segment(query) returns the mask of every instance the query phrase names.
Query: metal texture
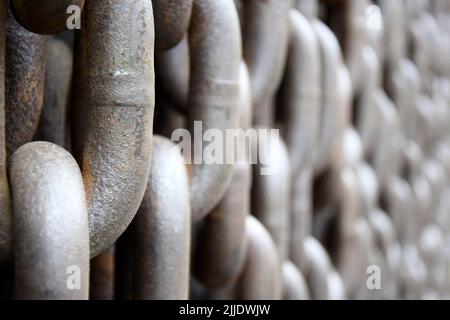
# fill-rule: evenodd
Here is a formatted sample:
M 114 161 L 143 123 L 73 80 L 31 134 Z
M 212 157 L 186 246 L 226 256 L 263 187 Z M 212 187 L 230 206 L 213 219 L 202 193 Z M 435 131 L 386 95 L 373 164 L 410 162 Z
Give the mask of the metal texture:
M 154 14 L 155 30 L 155 50 L 167 50 L 177 45 L 183 38 L 189 26 L 192 9 L 192 4 L 193 0 L 177 1 L 179 0 L 152 0 Z
M 239 91 L 239 70 L 241 54 L 241 40 L 237 12 L 232 0 L 221 0 L 212 2 L 204 0 L 194 0 L 190 31 L 189 42 L 191 61 L 191 67 L 188 109 L 188 128 L 192 135 L 198 134 L 202 136 L 207 129 L 214 129 L 225 135 L 225 130 L 236 128 L 238 119 Z M 202 162 L 201 164 L 194 164 L 191 169 L 190 191 L 192 215 L 193 222 L 198 221 L 207 215 L 217 204 L 223 196 L 231 180 L 232 172 L 232 164 L 207 164 Z M 202 131 L 194 133 L 194 121 L 202 121 Z
M 46 67 L 45 80 L 44 105 L 39 122 L 39 124 L 35 139 L 51 142 L 61 146 L 65 146 L 67 127 L 67 107 L 69 99 L 69 95 L 70 83 L 72 75 L 72 51 L 64 41 L 54 38 L 50 38 L 47 43 Z
M 309 300 L 309 294 L 306 282 L 302 275 L 294 264 L 289 261 L 283 262 L 283 291 L 282 298 L 285 300 Z
M 321 112 L 321 69 L 319 45 L 317 38 L 311 25 L 302 14 L 292 9 L 290 13 L 291 33 L 286 68 L 282 85 L 280 91 L 282 96 L 279 107 L 283 110 L 284 137 L 289 153 L 291 168 L 294 175 L 303 170 L 314 160 L 312 156 L 318 140 Z
M 194 259 L 193 272 L 199 280 L 210 288 L 222 287 L 235 281 L 242 270 L 247 252 L 247 240 L 245 236 L 245 222 L 250 210 L 251 169 L 248 159 L 237 159 L 238 163 L 234 164 L 233 175 L 229 187 L 223 198 L 212 212 L 205 218 L 199 232 Z M 250 81 L 246 64 L 241 62 L 240 87 L 239 127 L 245 131 L 251 127 L 251 106 Z M 238 141 L 244 149 L 246 141 Z
M 450 299 L 450 130 L 448 124 L 450 120 L 450 0 L 214 0 L 90 0 L 85 3 L 79 30 L 47 38 L 39 34 L 52 34 L 71 27 L 67 24 L 82 10 L 66 10 L 71 3 L 83 6 L 85 1 L 33 1 L 14 0 L 0 2 L 0 120 L 0 298 L 121 300 L 138 299 L 329 299 Z
M 267 152 L 269 155 L 267 163 L 263 164 L 258 163 L 254 168 L 252 188 L 252 202 L 251 211 L 267 229 L 271 235 L 277 248 L 279 256 L 282 261 L 287 258 L 288 251 L 290 216 L 289 198 L 291 181 L 290 180 L 290 167 L 288 155 L 284 142 L 281 139 L 273 137 L 270 142 L 269 148 Z M 266 170 L 267 174 L 261 174 L 262 170 Z
M 12 155 L 10 175 L 14 215 L 14 232 L 15 296 L 20 299 L 87 299 L 89 282 L 89 250 L 88 219 L 84 189 L 80 170 L 72 156 L 66 151 L 60 147 L 46 142 L 32 142 L 21 147 Z
M 312 24 L 319 41 L 321 53 L 321 70 L 322 104 L 321 108 L 322 112 L 318 146 L 316 152 L 315 163 L 316 171 L 324 170 L 331 159 L 330 154 L 332 147 L 332 139 L 336 130 L 336 123 L 335 121 L 338 108 L 336 106 L 337 102 L 338 68 L 341 62 L 342 58 L 338 42 L 335 36 L 329 28 L 321 21 L 315 19 Z
M 133 299 L 188 299 L 190 253 L 190 237 L 191 221 L 189 201 L 189 189 L 187 173 L 182 157 L 175 145 L 171 141 L 156 135 L 154 139 L 152 165 L 146 191 L 140 208 L 133 222 L 133 250 L 134 254 L 133 261 Z
M 269 101 L 274 94 L 282 78 L 284 66 L 287 54 L 289 33 L 289 14 L 292 4 L 292 0 L 270 0 L 266 1 L 254 0 L 243 1 L 244 7 L 243 24 L 242 28 L 244 57 L 249 69 L 251 81 L 252 100 L 255 112 L 253 114 L 254 123 L 261 125 L 271 126 L 273 109 L 272 111 L 270 107 Z
M 282 269 L 277 250 L 270 235 L 263 225 L 255 217 L 248 216 L 246 220 L 246 233 L 249 244 L 248 253 L 244 269 L 238 283 L 238 298 L 246 300 L 254 300 L 281 299 L 282 293 Z
M 154 37 L 152 7 L 147 1 L 89 1 L 85 7 L 87 91 L 86 112 L 87 130 L 85 138 L 82 169 L 87 198 L 90 228 L 91 256 L 95 256 L 112 244 L 127 227 L 135 215 L 143 198 L 150 169 L 154 102 L 154 84 L 153 49 Z M 140 22 L 129 24 L 130 19 Z
M 12 220 L 11 206 L 9 186 L 7 172 L 7 160 L 6 137 L 6 120 L 5 77 L 5 64 L 6 42 L 6 35 L 5 31 L 7 10 L 6 3 L 2 2 L 0 4 L 0 204 L 1 202 L 0 211 L 0 265 L 12 258 Z
M 67 9 L 71 6 L 74 5 L 80 9 L 80 14 L 86 0 L 36 0 L 32 1 L 22 0 L 12 0 L 11 5 L 15 16 L 22 26 L 23 26 L 31 32 L 45 35 L 58 33 L 67 29 L 67 21 L 72 11 Z
M 9 156 L 22 145 L 31 141 L 35 133 L 39 120 L 43 104 L 45 73 L 45 50 L 46 44 L 45 37 L 29 32 L 19 25 L 10 13 L 7 18 L 6 29 L 6 113 L 7 154 Z

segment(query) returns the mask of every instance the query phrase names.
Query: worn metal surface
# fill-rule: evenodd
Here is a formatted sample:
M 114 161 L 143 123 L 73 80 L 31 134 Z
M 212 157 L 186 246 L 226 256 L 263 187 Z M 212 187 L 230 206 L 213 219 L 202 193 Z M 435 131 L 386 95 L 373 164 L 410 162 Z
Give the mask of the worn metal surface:
M 150 168 L 154 101 L 154 78 L 153 55 L 154 31 L 151 5 L 146 1 L 88 1 L 85 8 L 87 90 L 86 112 L 87 130 L 85 138 L 82 167 L 88 205 L 90 229 L 91 255 L 95 256 L 112 244 L 127 227 L 136 213 L 143 198 Z M 140 23 L 130 24 L 129 19 L 134 19 Z
M 5 78 L 5 55 L 6 49 L 5 45 L 6 39 L 6 35 L 5 31 L 7 10 L 6 9 L 6 5 L 3 1 L 0 5 L 0 31 L 0 45 L 0 125 L 0 204 L 1 202 L 0 211 L 0 265 L 4 263 L 5 260 L 9 260 L 12 256 L 12 249 L 11 245 L 12 237 L 12 221 L 11 206 L 7 170 L 6 130 L 6 119 Z
M 14 14 L 18 21 L 27 29 L 32 32 L 40 34 L 55 34 L 63 31 L 67 29 L 67 20 L 73 12 L 68 10 L 69 6 L 75 5 L 82 10 L 85 2 L 85 0 L 36 0 L 32 1 L 22 0 L 11 0 L 11 6 Z
M 247 252 L 247 240 L 245 236 L 245 221 L 250 209 L 251 168 L 248 159 L 242 158 L 233 166 L 233 175 L 227 191 L 223 198 L 219 203 L 205 219 L 200 227 L 195 253 L 193 267 L 193 272 L 199 280 L 210 288 L 222 287 L 235 281 L 242 270 Z M 242 61 L 240 76 L 240 88 L 239 127 L 244 130 L 251 128 L 251 109 L 250 80 L 246 65 Z M 240 147 L 245 148 L 245 141 L 239 140 Z
M 69 99 L 69 95 L 70 83 L 72 75 L 72 54 L 71 50 L 66 43 L 55 38 L 50 38 L 47 43 L 45 82 L 44 101 L 44 105 L 39 122 L 39 124 L 35 139 L 47 141 L 54 143 L 61 146 L 65 146 L 67 127 L 67 107 Z
M 0 3 L 0 76 L 0 191 L 0 298 L 103 299 L 450 299 L 450 241 L 450 63 L 450 1 L 444 0 L 373 1 L 369 0 L 168 0 L 87 0 L 74 45 L 56 39 L 71 37 L 68 33 L 48 39 L 23 28 L 46 34 L 58 32 L 68 20 L 62 6 L 85 1 L 10 1 L 9 6 L 19 21 L 7 12 L 7 1 Z M 77 280 L 65 269 L 68 263 L 81 267 L 80 290 L 67 290 Z M 64 146 L 68 151 L 48 142 L 29 142 L 33 139 L 47 140 Z
M 14 215 L 14 233 L 15 297 L 21 299 L 87 299 L 89 287 L 89 242 L 88 217 L 83 183 L 80 170 L 70 153 L 58 146 L 45 142 L 33 142 L 23 146 L 14 153 L 11 158 L 10 176 Z M 67 275 L 74 275 L 72 279 Z
M 181 155 L 173 143 L 167 139 L 156 135 L 154 139 L 152 165 L 149 179 L 143 201 L 133 222 L 134 241 L 133 250 L 134 254 L 133 261 L 133 299 L 188 299 L 190 253 L 190 243 L 191 221 L 189 201 L 189 187 L 186 169 Z
M 192 9 L 192 4 L 193 0 L 177 1 L 179 0 L 152 0 L 154 14 L 155 28 L 155 50 L 167 50 L 177 45 L 183 38 L 189 26 Z
M 18 23 L 10 13 L 7 18 L 6 29 L 6 120 L 7 153 L 9 157 L 17 148 L 31 141 L 35 133 L 39 120 L 43 104 L 45 73 L 45 37 L 29 32 Z
M 236 128 L 238 119 L 239 91 L 239 70 L 241 54 L 241 38 L 239 30 L 239 23 L 236 9 L 232 0 L 222 0 L 211 2 L 204 0 L 194 0 L 191 22 L 189 43 L 191 60 L 191 67 L 188 112 L 188 128 L 193 136 L 194 133 L 194 121 L 202 121 L 202 131 L 195 133 L 202 135 L 207 129 L 215 129 L 224 135 L 226 129 Z M 231 180 L 232 172 L 232 164 L 206 164 L 202 160 L 200 164 L 194 164 L 191 169 L 190 194 L 191 200 L 192 218 L 194 222 L 206 216 L 217 204 L 223 196 Z

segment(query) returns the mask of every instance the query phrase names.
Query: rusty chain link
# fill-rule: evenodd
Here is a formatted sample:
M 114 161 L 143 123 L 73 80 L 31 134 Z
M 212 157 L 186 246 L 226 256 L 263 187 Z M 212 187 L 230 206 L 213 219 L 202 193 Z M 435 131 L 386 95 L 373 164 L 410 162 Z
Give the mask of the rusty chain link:
M 0 298 L 33 299 L 333 299 L 450 299 L 450 31 L 450 0 L 78 0 L 46 1 L 2 0 L 0 10 Z M 243 158 L 233 153 L 245 150 Z

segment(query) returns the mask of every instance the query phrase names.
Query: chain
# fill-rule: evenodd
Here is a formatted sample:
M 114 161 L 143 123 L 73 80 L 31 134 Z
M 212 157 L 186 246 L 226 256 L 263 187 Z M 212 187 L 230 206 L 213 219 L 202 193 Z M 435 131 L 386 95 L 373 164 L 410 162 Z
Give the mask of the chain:
M 448 128 L 450 113 L 450 1 L 446 0 L 190 0 L 186 1 L 100 0 L 32 1 L 0 1 L 0 233 L 0 298 L 29 299 L 450 299 L 450 132 Z

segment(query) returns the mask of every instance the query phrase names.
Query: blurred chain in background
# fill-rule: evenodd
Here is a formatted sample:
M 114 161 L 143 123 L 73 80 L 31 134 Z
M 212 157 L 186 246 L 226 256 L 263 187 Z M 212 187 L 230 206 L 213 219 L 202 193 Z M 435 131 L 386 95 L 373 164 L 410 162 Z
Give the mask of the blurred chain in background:
M 450 297 L 450 0 L 34 0 L 1 0 L 0 11 L 0 299 L 449 299 Z M 177 152 L 174 133 L 187 132 L 191 138 L 215 130 L 210 140 L 223 148 L 226 142 L 214 140 L 231 129 L 279 129 L 281 134 L 269 144 L 267 162 L 201 163 L 189 161 L 198 153 L 194 142 L 192 154 Z M 237 148 L 258 144 L 260 138 L 237 141 Z

